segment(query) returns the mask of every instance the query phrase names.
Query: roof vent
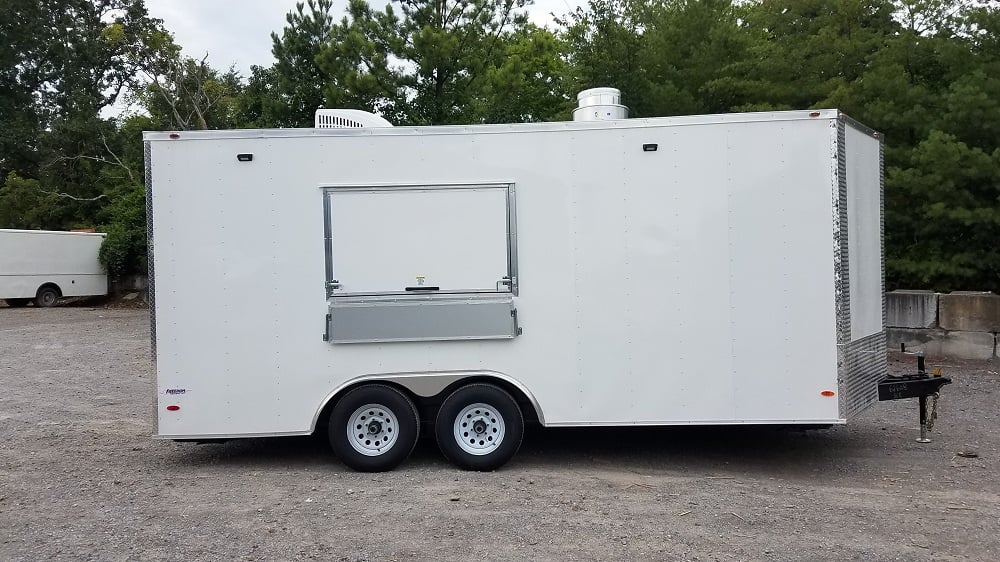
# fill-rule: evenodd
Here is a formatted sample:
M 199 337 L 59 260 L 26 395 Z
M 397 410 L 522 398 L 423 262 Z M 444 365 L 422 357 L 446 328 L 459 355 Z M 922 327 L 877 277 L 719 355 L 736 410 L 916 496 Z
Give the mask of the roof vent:
M 355 128 L 378 127 L 392 127 L 392 124 L 382 117 L 372 113 L 364 111 L 351 109 L 318 109 L 315 113 L 315 128 Z
M 621 92 L 617 88 L 599 87 L 582 91 L 578 95 L 578 108 L 573 110 L 573 121 L 602 121 L 628 118 L 628 108 L 620 103 L 621 97 Z

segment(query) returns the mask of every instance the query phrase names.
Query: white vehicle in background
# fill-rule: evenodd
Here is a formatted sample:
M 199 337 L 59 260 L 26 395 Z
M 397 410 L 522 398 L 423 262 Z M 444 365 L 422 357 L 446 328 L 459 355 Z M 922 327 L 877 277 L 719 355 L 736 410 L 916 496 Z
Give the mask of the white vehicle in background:
M 98 258 L 98 253 L 105 236 L 101 233 L 0 229 L 0 298 L 13 307 L 25 306 L 31 302 L 40 307 L 54 306 L 60 297 L 106 295 L 108 291 L 108 277 Z
M 407 458 L 425 424 L 449 459 L 465 469 L 498 468 L 518 451 L 526 419 L 547 427 L 786 424 L 821 426 L 846 423 L 880 398 L 880 383 L 887 375 L 882 232 L 882 144 L 880 135 L 833 110 L 628 119 L 614 89 L 584 91 L 574 122 L 438 127 L 393 127 L 379 117 L 355 111 L 321 110 L 310 129 L 145 132 L 153 346 L 156 374 L 156 437 L 200 441 L 248 437 L 305 435 L 326 427 L 332 447 L 346 464 L 358 470 L 389 470 Z

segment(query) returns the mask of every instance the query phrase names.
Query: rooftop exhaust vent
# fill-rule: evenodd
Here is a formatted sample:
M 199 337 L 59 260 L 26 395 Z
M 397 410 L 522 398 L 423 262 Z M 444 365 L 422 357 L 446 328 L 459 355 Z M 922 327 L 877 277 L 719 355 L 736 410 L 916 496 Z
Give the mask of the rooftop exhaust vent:
M 355 128 L 378 127 L 392 127 L 392 124 L 382 117 L 372 113 L 360 110 L 346 109 L 318 109 L 315 113 L 315 128 Z
M 573 121 L 602 121 L 628 118 L 628 108 L 620 103 L 621 99 L 621 93 L 617 88 L 599 87 L 582 91 L 578 95 L 578 108 L 573 110 Z

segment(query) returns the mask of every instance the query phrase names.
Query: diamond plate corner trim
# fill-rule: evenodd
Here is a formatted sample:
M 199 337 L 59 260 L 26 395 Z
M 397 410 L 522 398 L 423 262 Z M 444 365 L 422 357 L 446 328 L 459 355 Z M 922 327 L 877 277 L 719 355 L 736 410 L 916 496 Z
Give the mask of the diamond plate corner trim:
M 836 145 L 835 149 L 836 169 L 833 189 L 834 197 L 834 240 L 835 284 L 837 317 L 837 345 L 848 345 L 851 339 L 849 252 L 847 163 L 846 146 L 846 123 L 838 118 L 836 122 Z
M 882 320 L 883 332 L 887 324 L 886 282 L 885 281 L 886 276 L 885 225 L 885 174 L 884 151 L 884 135 L 878 135 L 879 143 L 879 160 L 880 182 L 880 239 L 881 271 L 882 316 Z
M 845 418 L 849 406 L 847 393 L 843 390 L 848 386 L 847 379 L 849 372 L 847 368 L 848 358 L 846 348 L 850 341 L 850 302 L 849 281 L 846 152 L 846 124 L 842 118 L 831 121 L 832 166 L 832 205 L 834 280 L 838 385 L 841 389 L 838 395 L 838 408 L 841 417 Z
M 843 419 L 854 418 L 878 400 L 877 383 L 885 374 L 887 344 L 885 331 L 870 335 L 844 346 L 844 363 L 843 372 L 849 376 L 841 385 L 840 392 L 843 406 L 841 412 Z
M 148 278 L 148 303 L 150 318 L 151 351 L 155 368 L 156 346 L 155 282 L 154 271 L 154 245 L 153 222 L 152 193 L 151 141 L 144 141 L 145 189 L 147 250 Z

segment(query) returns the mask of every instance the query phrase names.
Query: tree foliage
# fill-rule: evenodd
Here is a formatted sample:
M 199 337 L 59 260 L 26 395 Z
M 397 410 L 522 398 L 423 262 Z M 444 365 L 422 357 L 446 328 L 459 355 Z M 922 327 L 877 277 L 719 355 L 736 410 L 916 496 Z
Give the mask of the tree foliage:
M 244 86 L 237 72 L 232 68 L 223 73 L 207 65 L 207 56 L 200 60 L 177 55 L 164 62 L 160 74 L 150 75 L 150 81 L 142 92 L 137 94 L 137 99 L 153 119 L 153 126 L 158 129 L 197 130 L 235 128 L 243 126 L 240 97 Z
M 565 113 L 565 63 L 561 56 L 561 43 L 553 32 L 529 24 L 524 10 L 526 0 L 401 0 L 376 11 L 363 0 L 350 0 L 345 17 L 333 28 L 328 42 L 323 45 L 315 61 L 327 79 L 324 95 L 328 105 L 377 111 L 396 123 L 417 125 L 549 120 Z
M 136 77 L 141 61 L 134 54 L 146 50 L 144 42 L 160 29 L 160 21 L 148 18 L 143 3 L 130 0 L 8 0 L 0 14 L 0 112 L 0 176 L 5 177 L 12 170 L 34 178 L 48 159 L 62 155 L 81 139 L 72 135 L 95 124 L 101 110 L 113 103 L 122 90 L 137 85 Z M 59 134 L 48 134 L 53 127 L 60 128 Z
M 321 49 L 329 43 L 333 27 L 332 0 L 307 0 L 307 4 L 298 3 L 295 10 L 286 15 L 287 25 L 280 35 L 276 33 L 271 33 L 272 51 L 276 61 L 273 67 L 272 91 L 279 96 L 287 110 L 274 125 L 304 127 L 311 126 L 315 109 L 323 107 L 324 99 L 323 92 L 329 77 L 319 65 L 317 59 Z

